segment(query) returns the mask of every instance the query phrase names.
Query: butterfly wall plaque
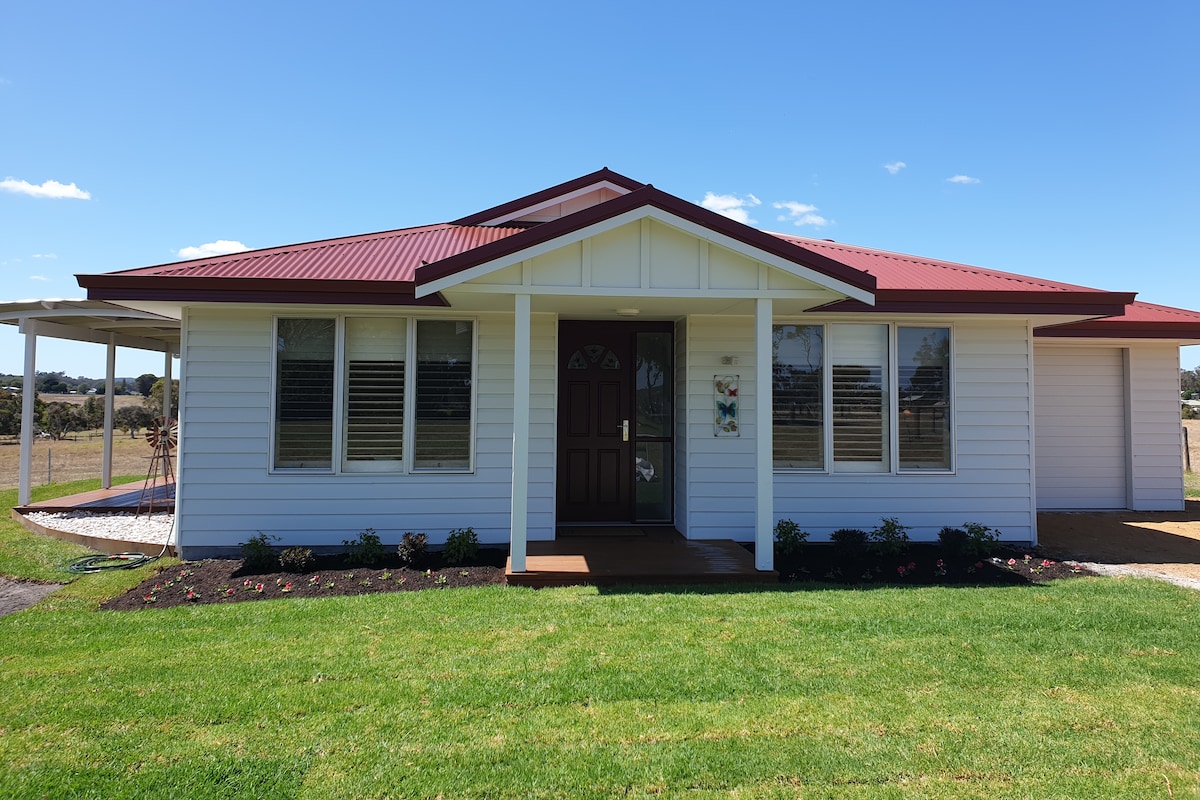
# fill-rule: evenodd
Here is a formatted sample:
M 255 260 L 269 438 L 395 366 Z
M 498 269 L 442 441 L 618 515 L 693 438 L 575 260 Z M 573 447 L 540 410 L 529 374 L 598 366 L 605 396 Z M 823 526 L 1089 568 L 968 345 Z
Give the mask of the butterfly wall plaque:
M 716 375 L 713 380 L 714 384 L 714 435 L 718 437 L 739 437 L 738 407 L 740 400 L 738 395 L 739 375 Z

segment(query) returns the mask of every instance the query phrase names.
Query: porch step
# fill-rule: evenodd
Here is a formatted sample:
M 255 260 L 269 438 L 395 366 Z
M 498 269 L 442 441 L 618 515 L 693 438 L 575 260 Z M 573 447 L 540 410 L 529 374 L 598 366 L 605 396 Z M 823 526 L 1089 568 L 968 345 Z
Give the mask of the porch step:
M 529 542 L 525 572 L 512 572 L 510 558 L 506 565 L 506 581 L 511 585 L 537 588 L 578 585 L 685 585 L 744 583 L 777 583 L 778 572 L 755 570 L 752 554 L 736 542 L 720 540 L 688 541 L 680 537 L 666 541 L 605 537 L 575 537 L 549 542 Z

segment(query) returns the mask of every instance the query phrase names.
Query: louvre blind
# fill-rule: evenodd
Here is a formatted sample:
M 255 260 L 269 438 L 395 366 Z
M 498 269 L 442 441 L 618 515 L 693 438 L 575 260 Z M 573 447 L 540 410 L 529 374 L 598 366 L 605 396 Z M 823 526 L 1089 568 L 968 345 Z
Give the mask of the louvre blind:
M 884 325 L 854 324 L 835 324 L 831 326 L 830 346 L 834 469 L 841 471 L 887 471 L 890 467 L 888 417 L 888 327 Z
M 332 464 L 334 373 L 334 319 L 278 319 L 277 334 L 275 435 L 274 464 L 275 468 L 330 468 Z
M 819 325 L 774 325 L 773 330 L 773 450 L 775 468 L 824 468 L 824 378 L 823 374 L 824 352 L 824 328 Z
M 402 466 L 404 431 L 405 366 L 407 346 L 407 318 L 347 318 L 345 324 L 346 391 L 345 396 L 345 453 L 343 468 L 349 471 L 399 470 Z

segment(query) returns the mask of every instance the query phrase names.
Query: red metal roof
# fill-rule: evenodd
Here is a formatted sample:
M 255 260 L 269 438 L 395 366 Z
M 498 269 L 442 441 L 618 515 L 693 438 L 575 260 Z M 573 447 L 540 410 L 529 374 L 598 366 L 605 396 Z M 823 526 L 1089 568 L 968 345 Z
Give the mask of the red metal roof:
M 440 224 L 296 244 L 133 269 L 109 274 L 115 276 L 169 276 L 173 277 L 296 280 L 413 282 L 416 268 L 424 262 L 436 262 L 448 257 L 521 232 L 522 227 L 471 227 L 452 224 Z
M 635 209 L 651 206 L 874 295 L 874 307 L 852 299 L 837 302 L 820 310 L 888 313 L 1020 313 L 1087 315 L 1108 318 L 1039 329 L 1041 336 L 1140 336 L 1164 338 L 1200 338 L 1200 313 L 1133 302 L 1134 294 L 1113 292 L 944 261 L 755 229 L 605 169 L 452 222 L 277 247 L 96 275 L 76 276 L 92 300 L 157 300 L 207 302 L 267 302 L 426 305 L 446 305 L 440 295 L 416 298 L 416 287 L 555 239 Z M 480 222 L 604 181 L 627 189 L 629 193 L 552 221 L 534 225 L 483 226 Z
M 1124 313 L 1118 316 L 1042 328 L 1035 330 L 1035 336 L 1054 338 L 1174 338 L 1186 340 L 1200 340 L 1200 312 L 1136 301 L 1127 306 Z

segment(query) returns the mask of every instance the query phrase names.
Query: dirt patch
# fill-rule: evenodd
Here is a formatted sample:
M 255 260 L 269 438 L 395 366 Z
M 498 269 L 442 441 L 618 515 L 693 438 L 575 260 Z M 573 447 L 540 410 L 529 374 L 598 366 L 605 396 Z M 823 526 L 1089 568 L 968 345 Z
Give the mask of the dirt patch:
M 1043 550 L 1059 558 L 1128 566 L 1192 580 L 1200 581 L 1200 501 L 1188 500 L 1183 512 L 1145 512 L 1123 511 L 1099 512 L 1045 512 L 1038 515 L 1039 540 Z
M 0 617 L 22 610 L 35 604 L 48 595 L 61 587 L 59 584 L 47 584 L 28 582 L 16 582 L 0 577 Z

